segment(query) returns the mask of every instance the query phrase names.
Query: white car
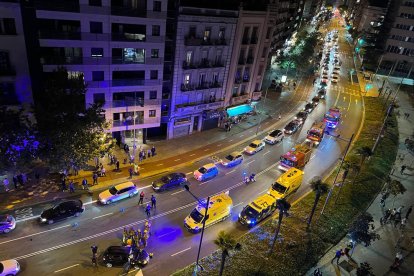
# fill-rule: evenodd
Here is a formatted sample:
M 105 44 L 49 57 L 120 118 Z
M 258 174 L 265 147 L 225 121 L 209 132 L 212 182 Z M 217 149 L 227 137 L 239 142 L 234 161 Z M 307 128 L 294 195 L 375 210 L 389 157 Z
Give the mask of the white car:
M 116 201 L 117 201 L 135 196 L 138 194 L 138 189 L 133 182 L 125 182 L 112 187 L 111 188 L 100 193 L 98 197 L 99 202 L 103 204 L 110 204 Z
M 7 260 L 3 261 L 0 262 L 0 276 L 9 276 L 16 275 L 19 273 L 20 269 L 20 265 L 16 260 L 12 259 L 11 260 Z
M 278 129 L 274 129 L 276 130 L 273 130 L 266 136 L 264 140 L 265 142 L 273 145 L 282 141 L 283 141 L 284 135 L 283 131 Z
M 264 149 L 265 145 L 265 143 L 263 141 L 259 140 L 255 140 L 251 142 L 244 150 L 245 153 L 253 155 L 254 154 Z
M 337 83 L 339 81 L 339 77 L 337 75 L 333 75 L 331 81 L 333 83 Z

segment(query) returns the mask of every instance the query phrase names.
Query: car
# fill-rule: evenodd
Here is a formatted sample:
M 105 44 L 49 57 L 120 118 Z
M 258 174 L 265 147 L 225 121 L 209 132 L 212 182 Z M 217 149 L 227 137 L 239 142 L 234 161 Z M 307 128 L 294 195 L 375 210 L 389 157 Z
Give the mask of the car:
M 184 184 L 188 183 L 186 176 L 184 173 L 171 173 L 169 174 L 164 176 L 152 182 L 152 187 L 154 191 L 158 192 L 173 189 L 178 187 L 182 187 Z
M 16 226 L 16 222 L 15 218 L 11 215 L 6 214 L 4 215 L 0 215 L 0 233 L 8 233 L 13 230 L 14 230 Z
M 245 153 L 252 155 L 264 149 L 265 145 L 265 143 L 261 140 L 255 140 L 251 142 L 244 150 Z
M 307 119 L 308 115 L 308 112 L 304 111 L 299 111 L 301 112 L 298 112 L 294 118 L 303 122 Z
M 299 120 L 294 120 L 290 122 L 285 126 L 284 131 L 287 134 L 294 134 L 299 128 L 302 124 L 303 123 Z
M 331 80 L 332 83 L 337 83 L 339 81 L 339 77 L 335 75 L 334 75 Z
M 229 154 L 219 161 L 225 167 L 232 167 L 241 164 L 243 160 L 243 156 L 241 152 L 236 151 Z
M 307 103 L 303 109 L 305 111 L 309 113 L 311 113 L 314 109 L 314 105 L 311 103 Z
M 51 224 L 55 222 L 56 221 L 58 221 L 66 219 L 70 217 L 78 217 L 85 209 L 85 208 L 81 200 L 68 200 L 63 202 L 59 203 L 51 208 L 47 209 L 43 211 L 42 212 L 39 218 L 40 222 L 43 223 Z
M 218 175 L 218 169 L 215 165 L 214 163 L 210 163 L 201 167 L 195 171 L 194 172 L 194 178 L 199 181 L 204 181 L 213 178 Z
M 333 71 L 340 71 L 341 68 L 338 66 L 334 66 Z
M 278 129 L 274 129 L 276 130 L 272 130 L 264 139 L 265 142 L 269 144 L 273 145 L 282 141 L 283 141 L 284 135 L 283 131 Z
M 323 75 L 321 81 L 322 82 L 328 83 L 327 82 L 329 81 L 329 77 L 327 75 Z
M 104 251 L 102 259 L 104 264 L 108 267 L 118 266 L 122 266 L 127 262 L 131 256 L 131 265 L 135 267 L 135 266 L 140 267 L 144 266 L 148 264 L 150 259 L 150 255 L 143 249 L 133 250 L 129 247 L 123 246 L 110 246 Z
M 17 260 L 11 259 L 9 260 L 0 261 L 0 275 L 3 276 L 13 276 L 18 274 L 20 270 L 20 265 Z
M 318 96 L 314 96 L 316 97 L 313 97 L 311 101 L 314 106 L 316 107 L 318 105 L 320 100 Z
M 135 184 L 129 181 L 130 182 L 125 182 L 114 186 L 109 189 L 104 191 L 100 193 L 98 197 L 98 201 L 102 204 L 110 204 L 116 201 L 118 201 L 126 198 L 130 198 L 134 196 L 138 195 L 138 189 L 135 185 Z
M 328 65 L 324 65 L 323 68 L 325 70 L 329 70 L 329 66 Z
M 326 95 L 326 89 L 322 88 L 318 91 L 318 97 L 321 99 L 325 99 Z

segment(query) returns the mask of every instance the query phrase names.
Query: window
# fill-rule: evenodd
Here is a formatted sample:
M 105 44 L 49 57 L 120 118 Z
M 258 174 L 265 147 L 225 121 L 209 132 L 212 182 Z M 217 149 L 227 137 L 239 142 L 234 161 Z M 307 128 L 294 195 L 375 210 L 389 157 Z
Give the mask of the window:
M 267 30 L 266 35 L 266 39 L 269 39 L 270 37 L 271 31 L 271 27 L 268 27 Z
M 236 97 L 238 93 L 238 89 L 239 87 L 238 86 L 234 86 L 232 90 L 232 96 L 235 97 Z
M 153 80 L 158 79 L 158 70 L 151 70 L 150 73 L 150 79 Z
M 206 27 L 204 33 L 203 40 L 204 42 L 208 42 L 210 40 L 211 32 L 211 27 Z
M 104 71 L 92 71 L 92 80 L 95 81 L 103 81 L 104 79 Z
M 189 29 L 189 37 L 191 38 L 195 38 L 196 36 L 196 26 L 190 26 Z
M 191 51 L 187 51 L 186 56 L 186 61 L 187 65 L 190 65 L 192 62 L 192 56 L 193 52 Z
M 259 68 L 258 75 L 261 76 L 263 72 L 264 67 L 263 66 L 262 64 L 260 67 L 259 65 Z
M 159 49 L 151 49 L 151 58 L 159 58 Z
M 152 99 L 157 99 L 157 91 L 149 91 L 149 98 Z
M 190 74 L 185 74 L 184 77 L 184 83 L 185 85 L 189 85 L 190 83 Z
M 104 104 L 105 102 L 105 93 L 94 93 L 93 96 L 93 102 L 96 103 L 100 103 Z
M 218 72 L 214 72 L 212 75 L 212 82 L 214 83 L 218 83 L 219 79 L 219 73 Z
M 126 63 L 145 63 L 145 49 L 133 48 L 124 48 L 123 51 L 123 61 Z
M 0 17 L 0 35 L 16 35 L 16 31 L 15 20 L 12 18 L 5 18 L 1 19 Z
M 158 25 L 152 25 L 152 36 L 160 36 L 160 26 Z
M 89 0 L 89 5 L 92 6 L 102 6 L 102 0 Z
M 90 32 L 93 33 L 103 33 L 103 26 L 102 22 L 90 22 Z
M 156 117 L 156 110 L 149 110 L 149 117 Z
M 265 47 L 264 46 L 262 54 L 262 58 L 265 58 L 266 57 L 267 49 L 269 48 Z
M 91 57 L 103 57 L 103 48 L 91 48 Z
M 153 11 L 157 12 L 161 12 L 161 1 L 154 1 L 153 4 Z
M 0 71 L 6 71 L 10 69 L 10 66 L 9 53 L 4 51 L 0 51 Z
M 225 29 L 224 27 L 220 27 L 218 36 L 220 40 L 226 39 L 225 38 Z

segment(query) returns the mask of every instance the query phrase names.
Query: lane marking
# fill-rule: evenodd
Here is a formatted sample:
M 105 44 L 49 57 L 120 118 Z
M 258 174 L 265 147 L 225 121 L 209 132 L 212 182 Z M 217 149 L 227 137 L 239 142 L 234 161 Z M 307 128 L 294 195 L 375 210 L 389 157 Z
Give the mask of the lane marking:
M 347 110 L 348 112 L 351 106 L 352 99 L 352 95 L 348 96 L 350 97 L 349 100 L 349 104 Z
M 171 234 L 176 232 L 176 230 L 172 231 L 168 233 L 167 233 L 157 236 L 157 238 L 160 238 Z
M 171 255 L 171 257 L 175 256 L 186 251 L 190 250 L 192 248 L 190 247 L 188 248 L 187 248 L 178 252 Z
M 205 184 L 211 181 L 212 180 L 207 180 L 209 181 L 202 182 L 201 181 L 200 186 Z
M 180 190 L 180 191 L 172 193 L 171 196 L 182 192 L 186 190 Z
M 226 173 L 224 174 L 227 175 L 236 171 L 235 169 Z
M 96 203 L 98 201 L 96 200 L 92 200 L 92 201 L 84 203 L 84 205 L 89 205 L 93 203 Z
M 190 156 L 194 156 L 196 154 L 190 154 L 192 155 L 188 155 Z
M 175 159 L 177 160 L 173 160 L 176 162 L 182 160 L 180 159 Z
M 41 216 L 39 215 L 35 215 L 37 216 L 33 216 L 22 219 L 16 220 L 16 223 L 22 222 L 30 220 L 39 218 Z
M 78 266 L 80 265 L 78 264 L 74 264 L 76 265 L 69 266 L 65 268 L 54 271 L 54 273 L 58 273 L 65 270 Z
M 253 160 L 245 164 L 248 165 L 255 161 L 254 158 Z
M 268 151 L 263 154 L 264 155 L 265 155 L 271 152 L 272 151 Z
M 210 149 L 206 149 L 204 150 L 205 152 L 209 150 Z
M 218 147 L 223 146 L 221 145 L 223 144 L 219 144 L 219 145 L 216 146 Z
M 231 142 L 234 140 L 232 139 L 230 140 L 228 141 Z
M 11 242 L 16 241 L 30 237 L 31 237 L 45 233 L 50 232 L 56 230 L 57 230 L 71 226 L 72 225 L 69 224 L 62 226 L 47 230 L 35 233 L 20 237 L 4 241 L 0 242 L 0 246 L 1 244 L 5 244 Z
M 245 135 L 243 134 L 238 137 L 243 137 Z
M 261 194 L 265 192 L 269 190 L 267 189 L 264 190 L 258 193 Z
M 186 173 L 186 175 L 194 174 L 192 173 L 194 172 L 190 172 Z
M 238 206 L 244 203 L 242 202 L 239 203 L 233 206 L 233 208 Z
M 112 212 L 107 214 L 102 215 L 92 218 L 93 220 L 99 218 L 113 214 Z

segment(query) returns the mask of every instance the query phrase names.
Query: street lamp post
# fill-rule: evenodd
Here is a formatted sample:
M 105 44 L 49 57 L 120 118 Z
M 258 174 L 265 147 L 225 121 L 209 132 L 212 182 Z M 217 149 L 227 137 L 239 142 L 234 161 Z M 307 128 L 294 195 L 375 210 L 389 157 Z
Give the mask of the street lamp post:
M 321 215 L 323 215 L 324 211 L 329 200 L 332 195 L 332 193 L 336 183 L 338 177 L 348 152 L 354 136 L 354 134 L 352 134 L 350 140 L 349 138 L 348 143 L 342 159 L 338 170 L 332 185 L 331 189 L 330 189 L 326 199 L 323 207 L 321 211 Z M 344 140 L 346 139 L 342 139 L 340 140 Z M 342 184 L 343 186 L 343 183 Z
M 210 200 L 210 196 L 208 196 L 207 199 L 205 209 L 205 213 L 204 215 L 202 227 L 198 250 L 195 268 L 194 267 L 193 275 L 196 276 L 200 268 L 202 271 L 203 269 L 199 264 L 199 260 L 201 249 L 202 243 L 205 227 L 205 223 L 209 216 L 208 213 L 208 209 Z M 191 192 L 188 185 L 184 185 L 185 189 L 200 203 L 202 203 L 202 201 L 196 196 Z

